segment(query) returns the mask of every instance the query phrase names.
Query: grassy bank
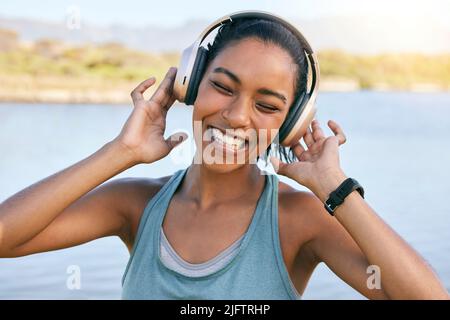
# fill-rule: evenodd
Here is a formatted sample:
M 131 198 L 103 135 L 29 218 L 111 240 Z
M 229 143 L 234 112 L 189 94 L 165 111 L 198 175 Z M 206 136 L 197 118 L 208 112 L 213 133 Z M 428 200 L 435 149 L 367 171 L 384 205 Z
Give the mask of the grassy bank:
M 4 32 L 0 34 L 1 43 L 0 48 L 0 101 L 87 103 L 129 103 L 129 93 L 140 81 L 154 74 L 160 80 L 169 67 L 178 65 L 179 53 L 170 53 L 155 54 L 133 50 L 114 43 L 99 45 L 71 46 L 54 40 L 42 40 L 29 44 L 18 43 L 16 34 Z M 322 80 L 321 91 L 352 91 L 361 89 L 384 90 L 439 91 L 448 91 L 450 87 L 450 54 L 430 56 L 415 54 L 388 54 L 372 56 L 364 56 L 354 55 L 339 51 L 324 51 L 319 53 Z

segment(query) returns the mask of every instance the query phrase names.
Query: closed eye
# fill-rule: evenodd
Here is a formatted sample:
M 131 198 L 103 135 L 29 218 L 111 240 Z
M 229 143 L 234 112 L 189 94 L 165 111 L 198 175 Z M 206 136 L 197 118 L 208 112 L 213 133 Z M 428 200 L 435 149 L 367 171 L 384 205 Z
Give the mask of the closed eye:
M 273 112 L 278 111 L 278 108 L 275 108 L 271 106 L 262 104 L 257 104 L 257 107 L 258 105 L 261 109 L 265 109 L 264 110 Z
M 219 92 L 229 95 L 232 95 L 233 93 L 233 92 L 222 85 L 214 81 L 210 81 L 211 85 L 216 88 Z M 265 112 L 274 112 L 279 111 L 279 109 L 268 105 L 262 104 L 255 104 L 257 105 L 259 109 L 263 110 Z
M 224 92 L 230 95 L 231 93 L 232 95 L 232 91 L 223 86 L 218 83 L 214 81 L 210 81 L 213 87 L 214 87 L 219 90 L 217 91 Z

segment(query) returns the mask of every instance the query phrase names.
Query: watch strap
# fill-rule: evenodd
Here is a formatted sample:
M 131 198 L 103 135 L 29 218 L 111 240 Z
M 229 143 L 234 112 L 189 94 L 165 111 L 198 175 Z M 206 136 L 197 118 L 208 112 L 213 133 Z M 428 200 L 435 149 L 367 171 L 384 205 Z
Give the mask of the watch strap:
M 362 186 L 358 182 L 358 181 L 352 178 L 348 178 L 342 182 L 334 191 L 330 193 L 329 198 L 325 201 L 324 206 L 327 211 L 333 216 L 335 211 L 337 207 L 343 203 L 345 199 L 349 194 L 355 190 L 357 190 L 364 199 L 364 190 Z

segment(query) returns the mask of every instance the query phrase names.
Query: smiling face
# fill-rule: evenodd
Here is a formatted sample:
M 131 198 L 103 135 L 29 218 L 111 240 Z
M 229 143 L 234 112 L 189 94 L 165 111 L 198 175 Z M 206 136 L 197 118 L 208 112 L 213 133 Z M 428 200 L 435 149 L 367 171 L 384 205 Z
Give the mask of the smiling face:
M 276 45 L 263 42 L 255 38 L 248 38 L 231 44 L 222 51 L 211 61 L 200 83 L 197 98 L 194 105 L 193 117 L 195 137 L 197 148 L 197 157 L 202 157 L 202 163 L 215 170 L 228 172 L 255 160 L 257 156 L 263 154 L 276 135 L 277 131 L 281 126 L 294 99 L 295 91 L 295 83 L 297 68 L 288 52 Z M 211 155 L 215 157 L 220 156 L 227 164 L 213 163 L 204 158 Z M 201 129 L 201 138 L 199 134 Z

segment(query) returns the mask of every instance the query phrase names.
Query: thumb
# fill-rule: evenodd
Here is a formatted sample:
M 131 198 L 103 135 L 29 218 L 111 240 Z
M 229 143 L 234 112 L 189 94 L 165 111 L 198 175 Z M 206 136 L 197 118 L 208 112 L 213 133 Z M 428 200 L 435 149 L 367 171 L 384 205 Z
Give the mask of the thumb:
M 174 148 L 186 140 L 187 140 L 188 136 L 186 133 L 182 132 L 177 132 L 168 137 L 165 141 L 169 148 L 169 152 Z
M 287 164 L 281 161 L 277 158 L 272 156 L 270 156 L 270 161 L 276 173 L 279 174 L 283 175 L 288 176 L 289 173 L 288 166 Z

